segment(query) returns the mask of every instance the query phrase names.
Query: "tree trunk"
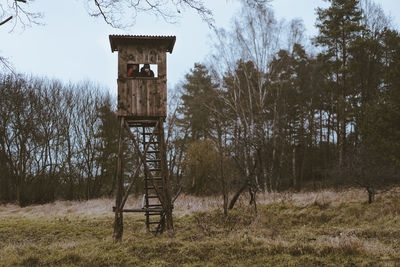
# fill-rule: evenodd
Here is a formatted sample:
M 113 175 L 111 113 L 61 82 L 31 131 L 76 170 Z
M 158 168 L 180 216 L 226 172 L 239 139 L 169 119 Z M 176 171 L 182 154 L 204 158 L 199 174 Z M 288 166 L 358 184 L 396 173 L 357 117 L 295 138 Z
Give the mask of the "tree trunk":
M 229 205 L 229 209 L 233 209 L 233 208 L 235 204 L 242 192 L 246 189 L 248 185 L 247 180 L 242 186 L 235 194 L 231 200 Z
M 228 193 L 226 189 L 226 186 L 224 186 L 223 191 L 223 208 L 224 216 L 227 216 L 228 214 Z
M 372 187 L 367 187 L 366 190 L 368 194 L 368 203 L 370 204 L 374 201 L 376 192 L 374 188 Z
M 258 190 L 253 190 L 250 186 L 249 190 L 250 198 L 250 203 L 248 204 L 252 205 L 253 203 L 254 207 L 254 210 L 257 215 L 258 210 L 257 209 L 256 195 L 257 191 Z
M 24 180 L 25 180 L 21 175 L 17 175 L 16 180 L 16 198 L 19 206 L 22 207 L 26 206 L 26 201 L 24 193 Z
M 221 157 L 220 162 L 220 180 L 222 184 L 223 203 L 223 211 L 225 216 L 229 215 L 228 214 L 228 200 L 229 194 L 228 185 L 226 181 L 225 180 L 223 169 L 223 156 L 221 152 L 220 157 Z
M 9 172 L 7 169 L 7 167 L 5 167 L 1 169 L 0 170 L 3 176 L 0 179 L 0 200 L 2 200 L 6 202 L 9 202 L 10 200 L 10 189 L 9 176 Z M 6 160 L 2 161 L 5 162 L 5 161 Z
M 296 146 L 294 143 L 292 153 L 292 174 L 293 184 L 293 188 L 296 190 L 298 190 L 297 176 L 296 173 Z

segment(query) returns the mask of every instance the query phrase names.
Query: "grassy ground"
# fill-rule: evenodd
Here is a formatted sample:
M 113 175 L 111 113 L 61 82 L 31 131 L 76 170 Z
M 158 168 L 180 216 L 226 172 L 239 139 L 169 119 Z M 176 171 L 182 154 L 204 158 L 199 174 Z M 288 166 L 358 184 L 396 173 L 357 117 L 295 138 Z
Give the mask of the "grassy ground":
M 184 196 L 177 200 L 175 211 L 175 232 L 155 237 L 145 231 L 144 218 L 143 214 L 126 214 L 123 243 L 112 244 L 112 231 L 113 215 L 110 210 L 114 201 L 105 199 L 82 202 L 59 201 L 51 204 L 21 208 L 11 205 L 0 206 L 0 266 L 200 266 L 400 266 L 400 194 L 393 192 L 379 195 L 375 203 L 368 205 L 365 201 L 366 196 L 363 192 L 354 190 L 339 193 L 326 191 L 315 193 L 289 194 L 270 194 L 259 197 L 258 215 L 247 206 L 247 199 L 241 199 L 237 208 L 225 218 L 222 214 L 218 198 L 197 198 Z M 132 200 L 127 207 L 138 207 L 140 200 Z

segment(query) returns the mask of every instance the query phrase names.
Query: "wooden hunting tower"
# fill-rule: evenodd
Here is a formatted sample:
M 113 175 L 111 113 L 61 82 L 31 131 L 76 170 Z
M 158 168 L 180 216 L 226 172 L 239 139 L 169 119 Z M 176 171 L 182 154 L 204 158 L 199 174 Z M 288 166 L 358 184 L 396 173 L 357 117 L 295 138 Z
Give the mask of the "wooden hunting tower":
M 118 51 L 118 118 L 120 123 L 119 146 L 116 183 L 116 204 L 114 208 L 115 216 L 113 241 L 118 241 L 122 239 L 123 227 L 123 212 L 144 212 L 147 230 L 155 234 L 163 232 L 164 228 L 173 229 L 172 214 L 172 202 L 169 187 L 168 170 L 164 137 L 164 129 L 163 124 L 167 115 L 167 52 L 172 53 L 176 38 L 175 36 L 112 35 L 111 35 L 109 37 L 112 52 Z M 140 159 L 140 163 L 128 178 L 124 178 L 123 157 L 125 134 L 130 138 Z M 144 193 L 141 208 L 124 208 L 126 201 L 133 186 L 141 171 L 143 173 L 144 187 Z
M 166 118 L 167 106 L 167 91 L 166 87 L 167 77 L 167 52 L 172 53 L 176 38 L 175 36 L 142 36 L 110 35 L 111 52 L 118 51 L 118 115 L 126 117 L 127 120 L 136 120 L 140 121 L 147 120 L 156 120 L 160 117 Z M 140 69 L 145 63 L 153 67 L 152 71 L 156 72 L 154 77 L 145 76 L 140 73 Z M 134 65 L 139 69 L 137 75 L 129 75 L 129 68 Z

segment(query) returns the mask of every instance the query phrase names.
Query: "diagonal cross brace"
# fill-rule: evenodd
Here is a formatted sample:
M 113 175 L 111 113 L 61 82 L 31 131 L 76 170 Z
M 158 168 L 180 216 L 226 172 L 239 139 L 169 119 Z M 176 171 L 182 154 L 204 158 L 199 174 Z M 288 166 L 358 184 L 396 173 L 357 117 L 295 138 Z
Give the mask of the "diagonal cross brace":
M 124 121 L 124 125 L 133 140 L 135 147 L 135 148 L 138 152 L 140 157 L 140 162 L 136 169 L 134 175 L 130 177 L 132 179 L 125 193 L 120 205 L 119 210 L 122 210 L 127 200 L 129 194 L 137 177 L 139 174 L 140 168 L 142 164 L 146 165 L 146 161 L 144 160 L 143 162 L 143 155 L 140 150 L 136 142 L 136 138 L 133 135 L 126 121 Z M 147 153 L 148 149 L 149 149 L 150 145 L 154 138 L 154 134 L 159 122 L 157 122 L 150 137 L 150 139 L 149 144 L 146 145 L 144 149 L 144 153 Z
M 158 196 L 163 207 L 164 209 L 165 203 L 164 197 L 158 189 L 154 182 L 154 178 L 149 169 L 146 162 L 146 159 L 143 153 L 141 152 L 138 144 L 135 137 L 130 130 L 129 125 L 125 122 L 124 126 L 128 129 L 126 130 L 133 140 L 133 143 L 138 153 L 141 162 L 138 167 L 140 168 L 142 164 L 143 164 L 145 171 L 148 175 L 153 186 Z M 159 121 L 158 121 L 155 126 L 151 135 L 149 144 L 147 144 L 145 151 L 146 153 L 148 149 L 153 138 L 155 132 L 159 125 Z M 126 199 L 129 192 L 128 191 L 125 195 Z M 133 180 L 129 186 L 130 188 L 132 183 L 133 186 Z M 137 170 L 137 174 L 135 173 L 137 176 L 138 172 L 138 168 Z M 122 204 L 121 208 L 122 210 L 123 206 Z M 122 203 L 126 204 L 123 201 Z

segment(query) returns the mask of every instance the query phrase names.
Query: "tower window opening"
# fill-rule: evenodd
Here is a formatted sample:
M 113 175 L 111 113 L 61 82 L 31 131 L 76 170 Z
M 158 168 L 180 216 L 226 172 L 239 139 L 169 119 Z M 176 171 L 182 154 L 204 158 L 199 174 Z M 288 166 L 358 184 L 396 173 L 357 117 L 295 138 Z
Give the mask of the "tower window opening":
M 158 76 L 158 64 L 139 64 L 140 72 L 140 77 L 152 77 L 157 78 Z
M 126 76 L 129 78 L 158 78 L 158 64 L 138 64 L 128 63 L 127 66 L 127 72 Z
M 127 77 L 139 77 L 140 75 L 140 73 L 139 64 L 127 64 Z

